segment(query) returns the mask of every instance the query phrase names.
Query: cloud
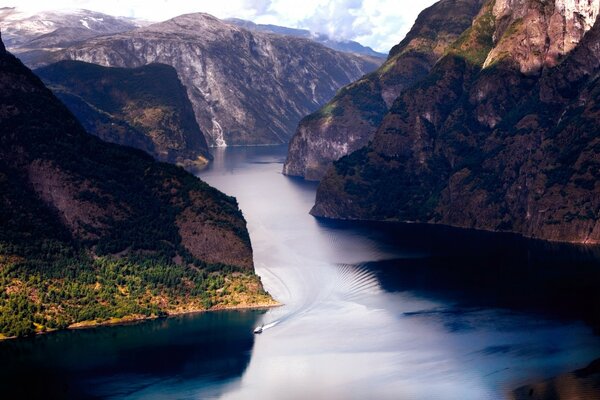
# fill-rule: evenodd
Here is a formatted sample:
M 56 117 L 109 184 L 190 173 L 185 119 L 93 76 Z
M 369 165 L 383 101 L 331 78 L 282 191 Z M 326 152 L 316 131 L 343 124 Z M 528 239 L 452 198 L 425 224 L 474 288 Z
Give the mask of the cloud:
M 258 23 L 268 23 L 297 28 L 305 28 L 317 33 L 324 33 L 338 40 L 354 40 L 380 51 L 387 51 L 401 40 L 411 27 L 419 12 L 426 7 L 432 4 L 437 0 L 244 0 L 104 0 L 100 2 L 96 0 L 54 0 L 50 3 L 45 0 L 8 0 L 15 2 L 11 5 L 33 11 L 47 10 L 52 3 L 52 9 L 68 9 L 83 8 L 115 15 L 125 16 L 155 21 L 161 21 L 181 14 L 193 12 L 205 12 L 221 18 L 234 17 L 251 20 Z
M 333 39 L 346 39 L 361 36 L 368 36 L 372 31 L 372 27 L 368 19 L 363 11 L 363 0 L 342 0 L 340 1 L 329 1 L 316 7 L 311 15 L 298 22 L 299 25 L 302 25 L 314 32 L 327 34 Z

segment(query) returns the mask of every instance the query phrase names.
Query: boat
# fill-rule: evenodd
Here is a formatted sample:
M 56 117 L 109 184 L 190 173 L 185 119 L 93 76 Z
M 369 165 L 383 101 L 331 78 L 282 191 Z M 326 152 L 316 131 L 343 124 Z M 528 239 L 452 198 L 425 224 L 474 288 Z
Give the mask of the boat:
M 258 334 L 262 333 L 263 329 L 263 326 L 258 326 L 260 327 L 256 327 L 253 332 L 255 333 L 253 334 Z

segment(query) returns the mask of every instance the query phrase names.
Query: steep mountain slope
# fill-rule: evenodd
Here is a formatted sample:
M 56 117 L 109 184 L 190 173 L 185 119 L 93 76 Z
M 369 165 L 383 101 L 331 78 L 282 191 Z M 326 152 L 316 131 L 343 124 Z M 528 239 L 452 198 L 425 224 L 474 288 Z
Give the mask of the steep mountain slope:
M 252 31 L 269 32 L 282 35 L 293 36 L 313 40 L 335 50 L 380 58 L 386 58 L 387 54 L 378 52 L 367 46 L 364 46 L 357 42 L 349 40 L 345 41 L 332 39 L 327 35 L 318 33 L 313 33 L 309 30 L 284 27 L 270 24 L 257 24 L 250 21 L 233 18 L 225 20 L 228 22 Z
M 133 69 L 111 68 L 75 61 L 62 61 L 35 71 L 82 123 L 87 131 L 106 141 L 138 148 L 149 153 L 159 160 L 182 164 L 204 163 L 211 157 L 203 134 L 198 127 L 186 90 L 178 79 L 176 71 L 172 67 L 161 64 L 153 64 Z
M 376 68 L 379 63 L 378 59 L 334 51 L 310 40 L 260 32 L 252 32 L 204 14 L 189 14 L 126 33 L 93 39 L 67 49 L 60 57 L 103 65 L 133 68 L 152 63 L 163 63 L 175 67 L 181 80 L 186 87 L 199 125 L 210 145 L 249 145 L 286 143 L 301 117 L 316 109 L 332 96 L 338 88 Z
M 21 336 L 40 330 L 64 327 L 82 321 L 105 321 L 111 318 L 132 318 L 239 304 L 263 304 L 269 301 L 252 269 L 252 250 L 244 219 L 236 201 L 175 166 L 156 162 L 140 151 L 104 142 L 88 133 L 32 72 L 0 46 L 0 334 Z
M 334 164 L 319 187 L 313 215 L 339 218 L 417 221 L 480 229 L 517 232 L 526 236 L 550 240 L 600 244 L 600 115 L 598 111 L 600 62 L 600 24 L 597 20 L 599 2 L 572 2 L 560 0 L 544 3 L 529 1 L 491 1 L 482 7 L 471 28 L 465 31 L 427 76 L 400 95 L 380 125 L 371 143 Z
M 341 89 L 332 100 L 319 110 L 303 119 L 290 143 L 288 156 L 283 171 L 286 175 L 299 176 L 309 180 L 321 180 L 331 162 L 367 144 L 372 137 L 381 121 L 400 92 L 425 76 L 450 45 L 463 31 L 469 27 L 483 0 L 442 0 L 421 13 L 412 28 L 403 41 L 392 49 L 386 62 L 376 71 Z
M 50 54 L 72 45 L 94 37 L 132 30 L 146 23 L 145 22 L 120 17 L 116 17 L 88 10 L 56 11 L 50 11 L 38 13 L 27 13 L 13 7 L 0 8 L 0 26 L 6 46 L 26 64 L 34 66 L 48 58 Z

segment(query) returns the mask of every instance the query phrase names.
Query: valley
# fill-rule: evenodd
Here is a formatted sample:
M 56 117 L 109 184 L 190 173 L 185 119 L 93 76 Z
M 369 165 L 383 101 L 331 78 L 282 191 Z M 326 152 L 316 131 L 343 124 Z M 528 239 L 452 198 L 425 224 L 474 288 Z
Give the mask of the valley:
M 371 2 L 326 0 L 311 5 L 288 2 L 152 3 L 94 4 L 81 0 L 75 6 L 93 8 L 44 10 L 34 1 L 26 7 L 0 7 L 0 391 L 6 398 L 109 399 L 223 398 L 228 399 L 600 399 L 600 151 L 600 0 L 417 0 L 400 6 L 381 0 Z

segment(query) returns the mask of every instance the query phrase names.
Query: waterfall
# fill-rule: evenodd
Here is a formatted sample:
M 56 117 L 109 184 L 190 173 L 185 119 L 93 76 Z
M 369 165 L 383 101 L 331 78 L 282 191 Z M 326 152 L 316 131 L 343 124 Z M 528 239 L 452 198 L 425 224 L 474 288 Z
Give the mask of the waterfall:
M 212 137 L 214 141 L 216 147 L 227 147 L 227 144 L 224 138 L 223 131 L 223 130 L 219 123 L 214 119 L 212 119 L 213 126 L 212 131 Z

